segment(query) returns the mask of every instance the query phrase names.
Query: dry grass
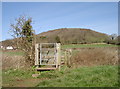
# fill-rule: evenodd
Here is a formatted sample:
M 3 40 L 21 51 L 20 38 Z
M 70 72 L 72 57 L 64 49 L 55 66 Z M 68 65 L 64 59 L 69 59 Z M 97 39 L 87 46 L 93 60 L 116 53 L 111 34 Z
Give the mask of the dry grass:
M 19 69 L 24 67 L 25 65 L 24 57 L 23 56 L 19 56 L 17 55 L 11 56 L 6 54 L 2 54 L 2 68 L 3 70 L 8 69 Z
M 31 66 L 27 63 L 26 62 L 24 52 L 20 50 L 0 50 L 0 55 L 1 55 L 0 59 L 2 62 L 2 68 L 3 70 L 10 69 L 17 69 L 24 68 L 28 68 Z
M 71 65 L 76 67 L 81 66 L 89 66 L 104 65 L 114 65 L 118 64 L 118 49 L 116 48 L 90 48 L 86 49 L 79 50 L 79 52 L 78 52 L 74 55 L 71 57 L 70 62 L 71 60 Z

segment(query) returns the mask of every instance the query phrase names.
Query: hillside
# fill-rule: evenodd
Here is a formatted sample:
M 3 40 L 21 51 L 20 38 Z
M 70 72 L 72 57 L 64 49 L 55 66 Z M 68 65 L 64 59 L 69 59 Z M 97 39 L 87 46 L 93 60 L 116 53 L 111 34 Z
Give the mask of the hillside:
M 69 44 L 84 43 L 98 43 L 107 41 L 109 38 L 107 34 L 102 33 L 94 31 L 90 29 L 73 28 L 72 28 L 60 28 L 62 29 L 49 30 L 51 31 L 44 32 L 36 35 L 36 41 L 37 43 L 44 42 L 53 43 L 57 42 L 61 42 L 63 44 Z M 1 43 L 5 46 L 14 45 L 15 45 L 15 38 L 14 40 L 12 39 L 8 40 L 6 40 Z
M 104 42 L 108 39 L 109 39 L 108 35 L 103 33 L 97 32 L 90 29 L 73 28 L 60 28 L 62 29 L 49 30 L 51 31 L 44 32 L 37 35 L 37 42 L 58 42 L 56 41 L 60 42 L 59 41 L 63 44 L 76 43 L 91 43 Z

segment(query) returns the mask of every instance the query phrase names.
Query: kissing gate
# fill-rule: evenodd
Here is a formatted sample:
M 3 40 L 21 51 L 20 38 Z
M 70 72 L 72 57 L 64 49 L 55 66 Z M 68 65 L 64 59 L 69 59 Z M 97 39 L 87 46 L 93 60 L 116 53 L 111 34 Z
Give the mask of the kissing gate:
M 39 43 L 41 44 L 36 44 L 35 47 L 35 65 L 37 66 L 37 70 L 42 70 L 40 71 L 45 70 L 49 70 L 60 69 L 61 58 L 61 54 L 60 50 L 61 52 L 61 47 L 60 43 Z

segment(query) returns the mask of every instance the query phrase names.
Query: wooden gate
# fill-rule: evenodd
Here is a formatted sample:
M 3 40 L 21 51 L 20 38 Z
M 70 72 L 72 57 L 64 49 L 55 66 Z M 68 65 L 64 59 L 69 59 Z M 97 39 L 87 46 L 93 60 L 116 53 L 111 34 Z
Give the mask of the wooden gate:
M 41 44 L 36 44 L 35 47 L 35 65 L 36 65 L 38 70 L 50 70 L 59 68 L 60 70 L 60 66 L 61 54 L 60 50 L 61 51 L 60 43 L 39 43 Z

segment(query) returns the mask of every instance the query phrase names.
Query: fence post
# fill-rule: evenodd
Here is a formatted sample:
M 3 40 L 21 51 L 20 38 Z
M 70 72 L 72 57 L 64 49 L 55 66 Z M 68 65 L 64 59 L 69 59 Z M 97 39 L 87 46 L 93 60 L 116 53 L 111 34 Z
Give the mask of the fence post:
M 65 50 L 64 58 L 65 62 L 66 67 L 67 65 L 67 60 L 68 62 L 67 57 L 67 51 Z
M 59 70 L 60 71 L 61 59 L 61 47 L 60 43 L 58 43 L 56 44 L 57 48 L 57 67 Z
M 65 51 L 65 55 L 64 53 L 65 58 L 64 56 L 65 65 L 69 67 L 70 67 L 72 62 L 71 61 L 72 53 L 72 49 L 68 49 L 66 50 Z
M 38 68 L 39 63 L 39 59 L 38 54 L 39 56 L 38 52 L 39 54 L 38 47 L 39 49 L 39 44 L 35 44 L 35 64 Z
M 68 56 L 69 60 L 68 58 L 69 62 L 68 65 L 69 63 L 69 68 L 72 64 L 71 60 L 72 61 L 71 59 L 72 55 L 72 49 L 70 49 L 68 50 L 69 54 Z

